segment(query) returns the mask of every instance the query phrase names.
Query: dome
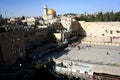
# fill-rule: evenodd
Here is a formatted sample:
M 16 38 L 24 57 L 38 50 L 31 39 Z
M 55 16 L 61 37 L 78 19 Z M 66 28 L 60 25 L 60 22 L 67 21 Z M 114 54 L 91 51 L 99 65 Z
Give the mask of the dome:
M 48 11 L 48 15 L 56 15 L 56 11 L 52 9 L 49 9 Z

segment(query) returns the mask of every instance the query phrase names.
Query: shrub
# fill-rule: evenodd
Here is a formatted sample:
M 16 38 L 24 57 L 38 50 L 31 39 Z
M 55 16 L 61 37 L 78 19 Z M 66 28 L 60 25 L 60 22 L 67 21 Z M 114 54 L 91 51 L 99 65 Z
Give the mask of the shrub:
M 41 60 L 38 60 L 37 64 L 36 65 L 37 70 L 38 69 L 42 69 L 44 66 Z

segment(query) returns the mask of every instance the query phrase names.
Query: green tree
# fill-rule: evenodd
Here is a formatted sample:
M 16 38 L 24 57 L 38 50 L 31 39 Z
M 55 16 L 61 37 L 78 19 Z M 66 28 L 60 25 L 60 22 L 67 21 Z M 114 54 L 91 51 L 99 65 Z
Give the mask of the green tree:
M 110 21 L 113 21 L 113 17 L 114 13 L 113 15 L 113 10 L 109 13 Z
M 103 21 L 103 13 L 101 12 L 99 12 L 96 17 L 96 21 Z
M 120 21 L 120 12 L 116 12 L 114 15 L 114 21 Z
M 104 21 L 110 21 L 110 19 L 109 12 L 108 12 L 104 14 Z
M 39 69 L 43 69 L 44 65 L 41 60 L 38 60 L 37 65 L 36 63 L 36 68 Z
M 80 21 L 80 17 L 75 17 L 73 18 L 77 21 Z
M 80 19 L 81 21 L 85 21 L 85 15 L 83 14 L 81 14 Z
M 95 16 L 91 15 L 88 15 L 87 17 L 87 21 L 90 22 L 91 22 L 95 21 Z

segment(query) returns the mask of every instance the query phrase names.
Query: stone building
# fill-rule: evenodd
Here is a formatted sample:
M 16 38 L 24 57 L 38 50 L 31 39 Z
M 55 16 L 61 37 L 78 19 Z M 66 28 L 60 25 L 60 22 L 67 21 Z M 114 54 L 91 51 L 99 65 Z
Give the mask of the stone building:
M 61 23 L 59 22 L 55 22 L 50 26 L 50 30 L 54 35 L 55 37 L 57 42 L 64 42 L 65 38 L 65 29 Z
M 13 29 L 9 27 L 0 27 L 0 62 L 4 62 L 10 64 L 8 63 L 12 64 L 15 63 L 18 58 L 20 58 L 24 59 L 25 55 L 25 49 L 24 38 L 24 34 L 22 30 L 18 29 Z
M 50 41 L 50 39 L 48 35 L 49 35 L 49 33 L 47 29 L 48 28 L 43 28 L 34 30 L 33 29 L 26 31 L 24 31 L 25 37 L 25 46 L 26 50 L 27 50 L 31 49 L 36 48 L 43 45 L 44 44 Z

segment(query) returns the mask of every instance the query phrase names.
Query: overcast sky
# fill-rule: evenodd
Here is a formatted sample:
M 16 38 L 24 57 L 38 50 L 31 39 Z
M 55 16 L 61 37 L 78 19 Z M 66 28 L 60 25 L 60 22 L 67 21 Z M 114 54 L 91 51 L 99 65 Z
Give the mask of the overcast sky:
M 115 12 L 120 11 L 120 0 L 0 0 L 0 14 L 3 14 L 4 17 L 11 17 L 16 16 L 14 17 L 21 16 L 42 16 L 43 14 L 43 7 L 45 4 L 49 7 L 47 8 L 54 8 L 52 9 L 56 10 L 57 14 L 58 14 L 62 15 L 60 14 L 71 13 L 75 13 L 80 14 L 85 12 L 89 13 L 93 13 L 100 12 L 100 11 L 105 12 L 113 10 Z

